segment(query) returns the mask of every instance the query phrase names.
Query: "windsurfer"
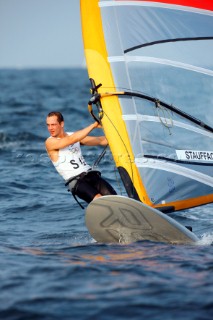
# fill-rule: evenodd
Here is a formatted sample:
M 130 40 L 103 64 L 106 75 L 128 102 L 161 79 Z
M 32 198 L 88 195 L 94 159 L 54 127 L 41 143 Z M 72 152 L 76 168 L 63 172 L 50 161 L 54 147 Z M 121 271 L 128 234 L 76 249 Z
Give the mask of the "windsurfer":
M 55 111 L 57 112 L 50 112 L 47 116 L 46 122 L 50 137 L 46 140 L 45 144 L 48 155 L 59 174 L 64 178 L 65 184 L 73 194 L 74 198 L 78 197 L 89 203 L 93 200 L 104 195 L 117 194 L 110 184 L 102 178 L 100 172 L 92 169 L 90 165 L 87 164 L 82 154 L 80 145 L 93 146 L 101 145 L 105 147 L 108 143 L 105 136 L 89 136 L 89 134 L 93 129 L 101 127 L 98 122 L 95 122 L 81 130 L 74 132 L 65 132 L 64 127 L 64 119 L 62 113 Z

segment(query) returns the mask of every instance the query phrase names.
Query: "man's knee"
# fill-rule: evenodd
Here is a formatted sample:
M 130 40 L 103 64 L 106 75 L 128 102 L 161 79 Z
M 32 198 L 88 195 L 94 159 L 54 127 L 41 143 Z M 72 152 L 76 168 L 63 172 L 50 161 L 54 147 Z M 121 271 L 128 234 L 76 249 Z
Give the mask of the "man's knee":
M 95 199 L 99 198 L 103 196 L 103 195 L 99 193 L 93 198 Z

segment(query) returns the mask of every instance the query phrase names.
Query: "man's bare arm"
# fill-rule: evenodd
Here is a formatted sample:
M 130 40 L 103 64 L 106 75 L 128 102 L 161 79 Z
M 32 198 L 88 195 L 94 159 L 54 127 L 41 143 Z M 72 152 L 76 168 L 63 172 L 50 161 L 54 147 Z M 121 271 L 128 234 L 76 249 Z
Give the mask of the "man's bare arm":
M 69 136 L 64 137 L 60 139 L 54 138 L 48 138 L 45 143 L 47 151 L 50 151 L 62 149 L 68 146 L 77 142 L 81 142 L 84 138 L 86 138 L 89 133 L 94 129 L 98 127 L 98 122 L 96 122 L 81 130 L 77 131 L 71 135 Z
M 93 146 L 102 145 L 100 146 L 105 146 L 109 143 L 108 142 L 105 136 L 99 136 L 95 137 L 91 136 L 88 136 L 86 137 L 82 140 L 80 141 L 82 145 Z

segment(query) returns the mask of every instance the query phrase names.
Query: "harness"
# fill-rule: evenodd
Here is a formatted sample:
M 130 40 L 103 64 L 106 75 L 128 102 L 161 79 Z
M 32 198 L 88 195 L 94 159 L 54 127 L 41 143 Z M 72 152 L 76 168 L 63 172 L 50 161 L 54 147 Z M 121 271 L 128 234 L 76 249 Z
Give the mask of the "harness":
M 67 190 L 71 192 L 74 198 L 81 208 L 84 209 L 83 205 L 80 203 L 76 196 L 77 195 L 76 191 L 79 183 L 81 179 L 82 179 L 91 172 L 95 172 L 100 174 L 100 172 L 96 170 L 89 169 L 87 172 L 83 172 L 77 176 L 73 177 L 66 181 L 65 186 L 69 185 L 71 182 L 76 181 L 76 182 L 70 191 L 70 189 Z

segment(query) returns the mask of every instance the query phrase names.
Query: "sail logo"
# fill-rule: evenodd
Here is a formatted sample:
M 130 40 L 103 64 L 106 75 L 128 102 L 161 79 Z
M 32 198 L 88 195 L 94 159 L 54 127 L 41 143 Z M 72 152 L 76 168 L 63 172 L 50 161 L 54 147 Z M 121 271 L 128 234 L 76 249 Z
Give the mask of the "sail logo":
M 177 153 L 178 160 L 193 161 L 208 161 L 212 162 L 213 160 L 213 151 L 207 151 L 183 150 L 176 150 L 176 155 Z

